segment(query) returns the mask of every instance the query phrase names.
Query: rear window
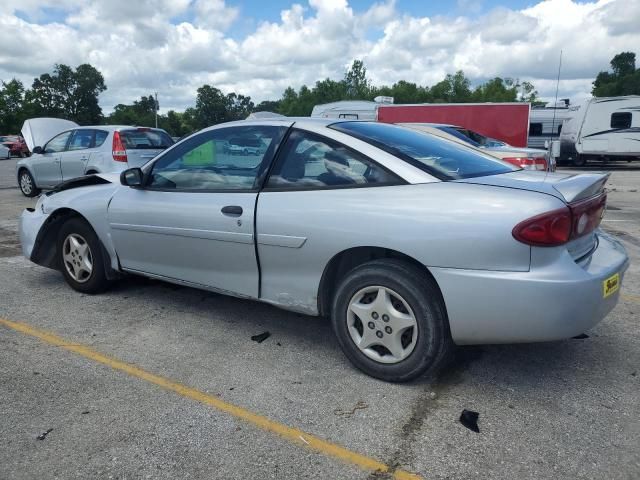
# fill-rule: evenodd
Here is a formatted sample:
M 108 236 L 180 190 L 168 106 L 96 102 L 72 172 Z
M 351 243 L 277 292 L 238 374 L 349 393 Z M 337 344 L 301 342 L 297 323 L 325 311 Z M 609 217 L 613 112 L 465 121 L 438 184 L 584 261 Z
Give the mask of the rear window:
M 452 180 L 508 173 L 520 169 L 488 155 L 483 154 L 475 150 L 437 136 L 389 124 L 366 122 L 345 122 L 331 125 L 330 127 L 359 139 L 377 147 L 401 159 L 442 180 Z
M 170 136 L 165 132 L 160 130 L 142 129 L 138 129 L 134 130 L 120 130 L 120 137 L 123 142 L 127 150 L 134 149 L 166 149 L 174 143 Z

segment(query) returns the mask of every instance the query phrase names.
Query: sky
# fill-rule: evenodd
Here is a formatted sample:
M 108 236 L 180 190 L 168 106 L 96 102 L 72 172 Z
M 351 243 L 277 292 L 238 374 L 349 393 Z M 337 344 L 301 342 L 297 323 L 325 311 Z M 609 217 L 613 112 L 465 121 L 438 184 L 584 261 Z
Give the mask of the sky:
M 408 0 L 4 0 L 0 15 L 0 80 L 20 79 L 29 88 L 35 76 L 52 71 L 56 62 L 73 66 L 90 63 L 103 73 L 108 88 L 99 98 L 106 114 L 118 103 L 128 104 L 157 90 L 161 111 L 180 110 L 195 104 L 196 89 L 206 83 L 222 90 L 251 96 L 254 102 L 279 99 L 287 86 L 312 85 L 323 78 L 341 79 L 354 59 L 363 59 L 368 75 L 375 85 L 390 85 L 402 79 L 429 86 L 462 69 L 474 86 L 496 76 L 532 81 L 543 99 L 554 99 L 559 57 L 562 49 L 562 67 L 558 98 L 582 99 L 590 94 L 591 83 L 599 71 L 608 69 L 611 57 L 622 51 L 633 51 L 640 56 L 640 0 L 528 0 L 462 0 L 454 1 Z

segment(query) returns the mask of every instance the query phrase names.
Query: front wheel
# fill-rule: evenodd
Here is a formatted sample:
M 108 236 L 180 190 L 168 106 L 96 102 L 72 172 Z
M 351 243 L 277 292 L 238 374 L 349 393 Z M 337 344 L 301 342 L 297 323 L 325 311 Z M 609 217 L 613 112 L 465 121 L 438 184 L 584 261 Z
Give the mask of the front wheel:
M 35 181 L 27 169 L 22 169 L 18 176 L 18 181 L 20 189 L 23 195 L 27 197 L 34 197 L 40 193 L 40 189 L 36 187 Z
M 90 225 L 80 218 L 71 218 L 62 225 L 58 237 L 57 252 L 60 268 L 67 283 L 74 289 L 81 292 L 90 294 L 99 293 L 107 289 L 110 283 L 106 277 L 102 247 L 100 241 Z
M 356 367 L 371 376 L 387 381 L 399 382 L 411 380 L 430 371 L 435 371 L 444 364 L 453 346 L 444 304 L 440 292 L 435 283 L 426 273 L 408 262 L 390 259 L 381 259 L 364 264 L 350 271 L 339 285 L 333 301 L 332 316 L 333 327 L 343 352 Z

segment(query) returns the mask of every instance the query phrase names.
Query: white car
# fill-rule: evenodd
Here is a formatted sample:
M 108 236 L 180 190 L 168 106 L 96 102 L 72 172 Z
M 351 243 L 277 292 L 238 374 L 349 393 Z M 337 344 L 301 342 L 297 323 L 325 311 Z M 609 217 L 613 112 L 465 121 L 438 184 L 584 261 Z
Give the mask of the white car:
M 26 142 L 33 155 L 18 162 L 16 168 L 18 184 L 23 194 L 28 197 L 36 196 L 42 189 L 50 189 L 64 181 L 85 175 L 100 173 L 120 172 L 128 168 L 141 166 L 175 143 L 164 130 L 143 127 L 102 125 L 98 126 L 79 126 L 73 122 L 67 120 L 48 118 L 38 118 L 25 121 L 22 132 Z

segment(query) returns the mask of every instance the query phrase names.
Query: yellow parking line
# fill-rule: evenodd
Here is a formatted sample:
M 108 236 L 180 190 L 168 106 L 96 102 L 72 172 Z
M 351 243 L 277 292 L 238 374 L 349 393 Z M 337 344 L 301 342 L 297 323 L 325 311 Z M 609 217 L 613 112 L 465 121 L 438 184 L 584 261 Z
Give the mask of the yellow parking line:
M 19 332 L 39 339 L 47 343 L 75 353 L 93 361 L 105 365 L 133 376 L 214 408 L 269 432 L 277 434 L 295 445 L 309 448 L 330 457 L 338 459 L 354 465 L 366 471 L 377 471 L 393 473 L 393 478 L 399 480 L 411 480 L 422 479 L 417 475 L 401 470 L 394 470 L 389 466 L 374 459 L 351 451 L 341 446 L 322 439 L 298 429 L 287 426 L 233 404 L 224 401 L 200 391 L 146 371 L 140 368 L 100 353 L 84 345 L 68 341 L 51 333 L 37 329 L 29 325 L 0 318 L 0 324 Z
M 636 303 L 640 303 L 640 297 L 639 295 L 627 294 L 621 294 L 621 298 L 626 301 L 628 301 Z

